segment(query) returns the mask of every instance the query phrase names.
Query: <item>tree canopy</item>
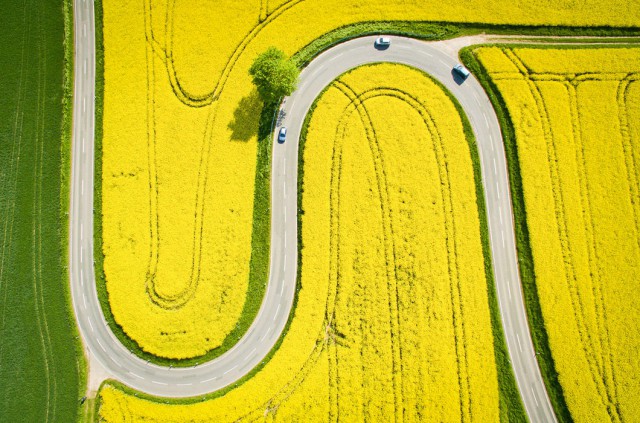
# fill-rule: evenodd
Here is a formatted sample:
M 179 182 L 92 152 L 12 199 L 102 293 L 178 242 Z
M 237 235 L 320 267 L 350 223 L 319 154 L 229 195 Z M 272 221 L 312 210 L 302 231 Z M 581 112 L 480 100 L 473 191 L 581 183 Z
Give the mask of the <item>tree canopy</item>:
M 258 92 L 264 103 L 269 104 L 273 103 L 283 96 L 289 95 L 295 90 L 299 74 L 299 70 L 294 63 L 287 59 L 286 55 L 280 50 L 274 47 L 270 47 L 257 57 L 250 68 L 249 73 L 252 77 Z

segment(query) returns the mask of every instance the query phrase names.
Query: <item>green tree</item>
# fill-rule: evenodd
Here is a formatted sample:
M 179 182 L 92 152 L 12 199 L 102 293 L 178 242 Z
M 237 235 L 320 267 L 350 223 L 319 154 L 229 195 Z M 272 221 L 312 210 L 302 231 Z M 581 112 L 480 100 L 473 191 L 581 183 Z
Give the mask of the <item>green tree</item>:
M 265 104 L 271 104 L 275 102 L 283 96 L 289 95 L 295 90 L 299 75 L 299 71 L 295 64 L 288 60 L 284 52 L 274 47 L 269 47 L 266 51 L 259 55 L 254 61 L 249 70 L 251 76 L 259 94 Z

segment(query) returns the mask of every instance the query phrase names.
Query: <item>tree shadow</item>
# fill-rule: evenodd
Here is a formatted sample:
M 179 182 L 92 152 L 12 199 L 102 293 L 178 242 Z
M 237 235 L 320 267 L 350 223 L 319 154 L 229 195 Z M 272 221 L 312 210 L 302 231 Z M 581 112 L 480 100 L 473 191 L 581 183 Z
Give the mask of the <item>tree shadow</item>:
M 282 126 L 282 122 L 283 122 L 287 115 L 287 114 L 284 109 L 280 109 L 277 114 L 276 127 Z
M 263 104 L 256 89 L 253 89 L 249 95 L 242 98 L 238 104 L 233 114 L 233 118 L 227 127 L 232 130 L 231 141 L 237 141 L 246 142 L 250 140 L 252 136 L 256 136 L 258 133 L 259 120 Z

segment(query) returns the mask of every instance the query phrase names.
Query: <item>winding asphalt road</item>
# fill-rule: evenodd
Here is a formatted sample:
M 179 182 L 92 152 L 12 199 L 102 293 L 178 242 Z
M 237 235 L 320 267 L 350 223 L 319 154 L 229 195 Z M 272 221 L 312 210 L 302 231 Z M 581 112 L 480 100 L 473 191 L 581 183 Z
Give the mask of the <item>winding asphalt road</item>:
M 398 37 L 393 37 L 393 45 L 383 52 L 373 48 L 373 37 L 364 37 L 340 44 L 321 54 L 302 72 L 298 88 L 283 104 L 284 119 L 279 123 L 288 127 L 288 140 L 283 144 L 273 143 L 272 174 L 271 259 L 267 291 L 257 317 L 244 337 L 230 350 L 215 360 L 191 368 L 167 368 L 148 363 L 133 355 L 115 338 L 104 317 L 97 296 L 93 264 L 94 119 L 95 111 L 95 36 L 93 2 L 89 0 L 74 0 L 75 49 L 75 73 L 70 222 L 70 273 L 72 300 L 77 321 L 92 368 L 101 367 L 103 372 L 136 389 L 159 396 L 184 397 L 208 393 L 232 384 L 261 362 L 277 341 L 287 321 L 293 303 L 297 269 L 297 175 L 298 139 L 304 117 L 316 96 L 335 78 L 344 72 L 361 64 L 384 61 L 402 63 L 424 70 L 444 84 L 458 99 L 468 116 L 474 130 L 479 148 L 485 193 L 495 277 L 504 330 L 516 378 L 530 419 L 535 422 L 556 421 L 538 369 L 529 333 L 518 273 L 506 162 L 499 125 L 489 100 L 478 82 L 472 77 L 459 86 L 450 74 L 456 58 L 447 42 L 429 43 Z

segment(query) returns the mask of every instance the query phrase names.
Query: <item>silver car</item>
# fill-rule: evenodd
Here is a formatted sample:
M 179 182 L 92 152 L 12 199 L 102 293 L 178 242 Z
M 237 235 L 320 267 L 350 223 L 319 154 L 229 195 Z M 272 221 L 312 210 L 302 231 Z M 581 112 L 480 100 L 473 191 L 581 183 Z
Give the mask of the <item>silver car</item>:
M 284 143 L 286 139 L 287 129 L 286 127 L 281 127 L 278 134 L 278 142 L 280 143 Z

